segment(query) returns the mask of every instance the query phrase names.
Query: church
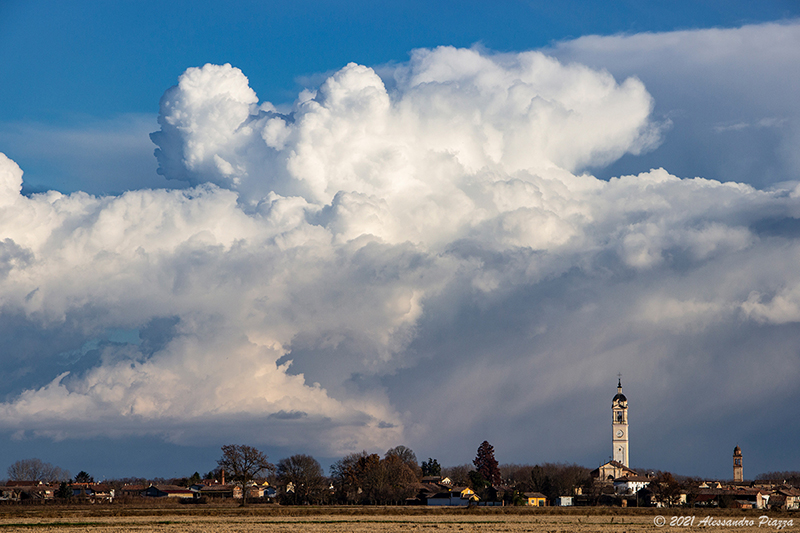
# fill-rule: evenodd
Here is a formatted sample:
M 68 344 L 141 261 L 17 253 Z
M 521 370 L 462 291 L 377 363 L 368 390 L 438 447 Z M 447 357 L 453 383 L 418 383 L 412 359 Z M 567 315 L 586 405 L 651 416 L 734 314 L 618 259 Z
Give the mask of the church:
M 638 475 L 636 471 L 630 468 L 630 455 L 628 401 L 622 389 L 620 374 L 618 382 L 616 395 L 612 398 L 611 408 L 612 412 L 612 437 L 611 442 L 612 448 L 611 459 L 594 470 L 590 474 L 596 481 L 601 482 L 641 481 L 645 485 L 651 480 L 647 477 Z M 733 482 L 740 485 L 744 484 L 743 465 L 743 458 L 741 448 L 737 445 L 733 452 Z
M 592 477 L 606 481 L 613 481 L 614 479 L 636 475 L 635 471 L 630 468 L 629 449 L 629 435 L 628 404 L 627 397 L 623 394 L 620 375 L 617 388 L 617 393 L 612 400 L 612 459 L 591 472 Z

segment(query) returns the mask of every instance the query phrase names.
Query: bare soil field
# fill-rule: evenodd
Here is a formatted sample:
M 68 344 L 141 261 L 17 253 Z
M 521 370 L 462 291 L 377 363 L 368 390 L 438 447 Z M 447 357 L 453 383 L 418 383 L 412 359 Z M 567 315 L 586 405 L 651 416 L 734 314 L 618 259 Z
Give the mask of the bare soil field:
M 619 509 L 609 508 L 537 509 L 513 507 L 472 509 L 408 507 L 293 507 L 254 505 L 243 509 L 229 505 L 168 505 L 4 506 L 0 507 L 0 532 L 62 531 L 113 532 L 205 532 L 213 533 L 242 532 L 375 533 L 411 531 L 421 533 L 469 532 L 550 533 L 573 532 L 635 532 L 665 530 L 721 531 L 732 533 L 760 530 L 775 531 L 781 523 L 764 523 L 760 517 L 768 515 L 770 520 L 783 520 L 783 531 L 800 531 L 800 515 L 767 513 L 755 510 L 710 511 L 685 509 Z M 680 516 L 695 516 L 694 526 L 669 527 L 670 519 Z M 739 525 L 723 522 L 700 524 L 708 516 L 717 521 L 751 520 L 752 524 Z M 657 516 L 664 517 L 666 524 L 659 528 Z

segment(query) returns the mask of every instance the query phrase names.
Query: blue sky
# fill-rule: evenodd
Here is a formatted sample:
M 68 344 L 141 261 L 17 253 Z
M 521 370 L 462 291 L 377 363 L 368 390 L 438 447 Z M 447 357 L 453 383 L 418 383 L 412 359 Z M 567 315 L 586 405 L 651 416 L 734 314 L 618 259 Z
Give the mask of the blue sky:
M 351 61 L 369 65 L 406 60 L 411 49 L 444 45 L 468 47 L 478 42 L 495 51 L 517 51 L 544 47 L 552 42 L 593 34 L 637 33 L 712 27 L 730 27 L 797 16 L 797 2 L 691 1 L 659 2 L 565 2 L 503 1 L 491 4 L 477 1 L 450 1 L 438 2 L 242 1 L 229 6 L 216 2 L 160 2 L 143 1 L 5 2 L 0 4 L 2 68 L 15 82 L 2 84 L 2 120 L 32 120 L 58 124 L 125 113 L 157 113 L 158 98 L 188 66 L 230 62 L 247 72 L 251 85 L 262 99 L 277 102 L 294 99 L 299 78 L 333 70 Z
M 481 440 L 493 442 L 501 463 L 574 462 L 594 467 L 610 453 L 608 414 L 619 371 L 631 404 L 633 465 L 724 479 L 736 443 L 745 450 L 745 477 L 769 470 L 800 470 L 794 447 L 800 428 L 773 406 L 796 405 L 800 301 L 797 259 L 800 26 L 797 2 L 236 2 L 0 2 L 0 154 L 0 249 L 0 329 L 4 333 L 1 448 L 8 463 L 30 455 L 99 477 L 188 475 L 213 468 L 221 444 L 240 441 L 260 445 L 276 460 L 291 453 L 312 453 L 327 464 L 349 450 L 382 451 L 400 443 L 448 465 L 470 462 Z
M 668 2 L 568 2 L 504 1 L 499 3 L 442 1 L 438 2 L 242 1 L 231 7 L 218 2 L 85 1 L 73 2 L 5 1 L 0 4 L 0 67 L 12 81 L 0 85 L 0 135 L 11 158 L 25 166 L 26 192 L 53 189 L 65 192 L 81 190 L 97 194 L 116 193 L 139 186 L 172 186 L 152 174 L 155 168 L 144 133 L 152 128 L 161 95 L 188 66 L 230 63 L 244 71 L 260 99 L 276 103 L 292 102 L 301 88 L 321 82 L 323 73 L 330 73 L 350 62 L 372 65 L 407 61 L 410 50 L 445 45 L 467 47 L 477 44 L 497 52 L 535 49 L 582 36 L 660 32 L 697 28 L 730 27 L 795 17 L 800 10 L 793 1 L 748 2 L 744 1 Z M 105 136 L 110 129 L 122 137 L 114 140 L 115 147 L 77 157 L 73 152 L 76 135 Z M 111 172 L 121 176 L 114 182 L 106 178 Z

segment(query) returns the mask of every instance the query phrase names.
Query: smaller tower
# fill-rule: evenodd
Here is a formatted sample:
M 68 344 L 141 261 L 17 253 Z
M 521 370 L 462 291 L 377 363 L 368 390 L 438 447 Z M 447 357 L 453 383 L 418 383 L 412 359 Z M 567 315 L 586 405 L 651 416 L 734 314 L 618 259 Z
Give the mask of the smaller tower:
M 743 476 L 742 453 L 740 448 L 738 445 L 734 448 L 733 457 L 733 478 L 734 482 L 743 482 Z

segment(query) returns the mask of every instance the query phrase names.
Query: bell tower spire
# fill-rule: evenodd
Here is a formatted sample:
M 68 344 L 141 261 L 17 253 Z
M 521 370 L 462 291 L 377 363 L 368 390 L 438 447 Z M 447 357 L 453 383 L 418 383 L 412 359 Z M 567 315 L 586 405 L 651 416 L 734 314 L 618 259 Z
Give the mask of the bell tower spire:
M 612 401 L 612 445 L 613 449 L 612 454 L 613 459 L 627 467 L 630 467 L 629 462 L 628 408 L 627 399 L 622 391 L 621 378 L 621 374 L 618 374 L 618 381 L 617 392 Z

